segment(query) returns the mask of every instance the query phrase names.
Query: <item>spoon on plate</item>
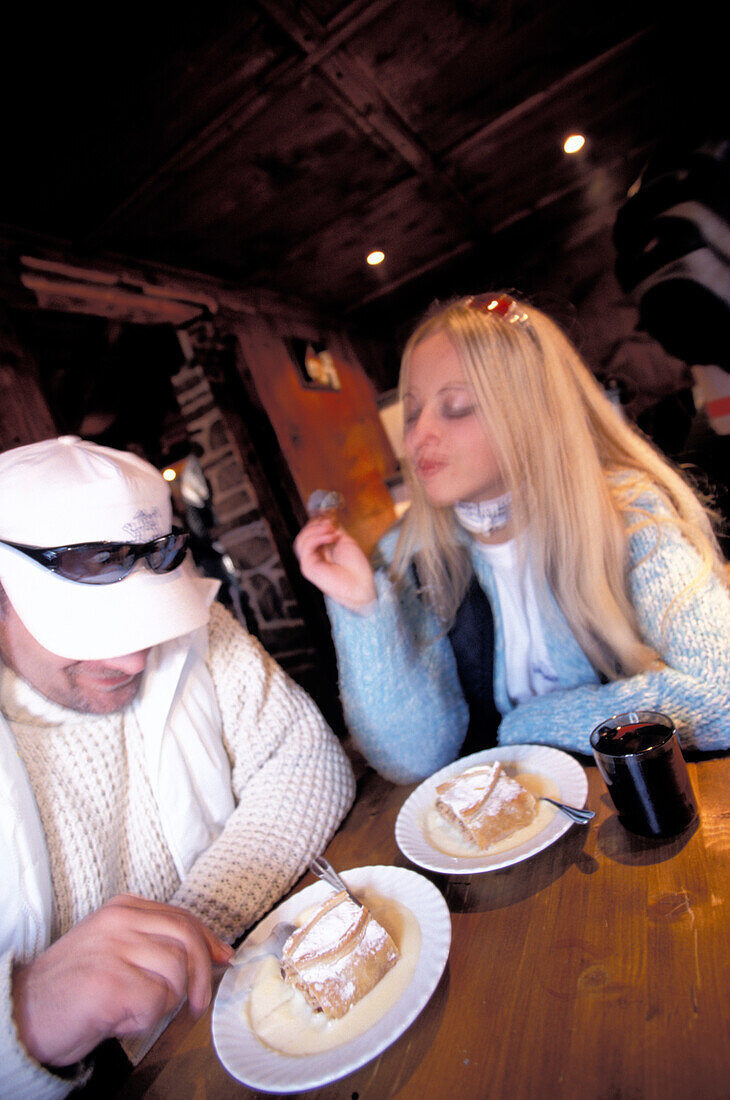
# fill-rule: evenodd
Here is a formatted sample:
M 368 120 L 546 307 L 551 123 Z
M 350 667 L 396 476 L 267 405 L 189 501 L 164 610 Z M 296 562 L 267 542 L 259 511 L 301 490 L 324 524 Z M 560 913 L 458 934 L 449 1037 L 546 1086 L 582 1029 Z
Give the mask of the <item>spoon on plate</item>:
M 595 816 L 595 812 L 586 808 L 579 808 L 568 805 L 547 796 L 538 796 L 540 801 L 545 801 L 556 807 L 572 820 L 575 824 L 587 825 Z

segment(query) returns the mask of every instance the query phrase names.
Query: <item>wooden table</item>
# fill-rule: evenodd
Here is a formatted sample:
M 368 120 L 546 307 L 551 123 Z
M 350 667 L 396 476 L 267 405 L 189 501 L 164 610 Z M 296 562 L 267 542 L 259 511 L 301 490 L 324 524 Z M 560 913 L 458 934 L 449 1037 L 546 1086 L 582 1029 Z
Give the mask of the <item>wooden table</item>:
M 341 1081 L 298 1095 L 319 1100 L 457 1100 L 572 1098 L 611 1100 L 707 1100 L 730 1096 L 730 755 L 689 764 L 701 814 L 701 823 L 673 841 L 651 841 L 632 836 L 621 827 L 595 767 L 588 764 L 589 805 L 598 815 L 589 829 L 574 826 L 549 849 L 509 869 L 472 876 L 446 876 L 423 872 L 442 891 L 452 914 L 452 945 L 448 964 L 437 990 L 420 1016 L 385 1053 Z M 232 1079 L 217 1059 L 211 1040 L 210 1013 L 193 1025 L 183 1010 L 117 1094 L 125 1098 L 219 1100 L 263 1097 Z M 369 771 L 360 779 L 357 802 L 325 854 L 339 869 L 379 863 L 413 867 L 396 847 L 393 823 L 412 787 L 395 787 Z M 308 873 L 297 888 L 315 881 Z

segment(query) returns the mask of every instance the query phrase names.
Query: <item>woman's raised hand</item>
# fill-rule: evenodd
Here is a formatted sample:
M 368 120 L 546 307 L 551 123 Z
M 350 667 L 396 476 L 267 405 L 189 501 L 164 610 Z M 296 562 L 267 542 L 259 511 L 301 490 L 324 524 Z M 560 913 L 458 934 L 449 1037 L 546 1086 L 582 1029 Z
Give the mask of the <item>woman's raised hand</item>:
M 373 571 L 367 557 L 354 538 L 329 517 L 318 517 L 311 520 L 304 526 L 295 540 L 294 547 L 303 575 L 326 595 L 350 610 L 360 611 L 377 598 Z

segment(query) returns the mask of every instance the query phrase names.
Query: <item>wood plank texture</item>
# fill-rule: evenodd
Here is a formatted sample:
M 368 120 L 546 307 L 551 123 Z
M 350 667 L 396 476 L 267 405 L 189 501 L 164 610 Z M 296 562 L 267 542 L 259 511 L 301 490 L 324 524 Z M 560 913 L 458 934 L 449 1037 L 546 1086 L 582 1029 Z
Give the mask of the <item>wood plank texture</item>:
M 595 767 L 589 764 L 589 806 L 598 812 L 590 829 L 573 828 L 553 846 L 529 860 L 502 871 L 470 876 L 444 876 L 423 871 L 443 891 L 452 915 L 453 940 L 447 968 L 430 1003 L 402 1037 L 374 1061 L 339 1082 L 302 1094 L 314 1100 L 422 1100 L 511 1098 L 529 1100 L 581 1097 L 617 1100 L 712 1100 L 726 1097 L 730 1058 L 726 1002 L 729 969 L 728 865 L 730 817 L 727 800 L 730 758 L 724 756 L 689 764 L 702 815 L 699 824 L 673 840 L 652 841 L 633 836 L 621 827 Z M 220 1065 L 211 1044 L 209 1015 L 193 1026 L 181 1014 L 119 1094 L 125 1098 L 251 1098 L 261 1095 L 235 1082 Z M 380 863 L 411 866 L 394 844 L 394 821 L 411 788 L 396 788 L 367 770 L 360 780 L 357 803 L 327 850 L 328 858 L 339 868 Z
M 376 292 L 393 294 L 425 268 L 441 272 L 441 294 L 451 277 L 451 258 L 473 251 L 475 270 L 488 266 L 491 281 L 511 281 L 554 234 L 558 251 L 594 231 L 597 200 L 605 223 L 613 218 L 615 197 L 631 183 L 619 166 L 644 162 L 657 141 L 724 120 L 723 67 L 716 64 L 715 36 L 702 24 L 651 0 L 574 0 L 485 2 L 481 0 L 353 0 L 345 2 L 266 0 L 244 5 L 225 0 L 204 20 L 195 9 L 175 11 L 174 19 L 132 2 L 112 35 L 101 36 L 94 46 L 65 13 L 50 13 L 40 26 L 19 7 L 9 18 L 4 37 L 11 44 L 0 85 L 12 107 L 6 124 L 0 220 L 9 227 L 71 243 L 93 256 L 103 252 L 234 280 L 244 292 L 260 288 L 338 313 L 370 305 Z M 546 215 L 517 253 L 500 249 L 504 228 L 523 222 L 540 206 Z M 576 126 L 587 134 L 590 146 L 577 158 L 565 158 L 560 142 Z M 366 251 L 384 247 L 388 264 L 377 273 L 364 266 Z M 570 218 L 549 215 L 571 183 Z M 361 315 L 372 323 L 381 315 L 370 307 Z M 546 255 L 541 277 L 550 277 L 551 261 Z M 607 173 L 615 185 L 600 192 Z

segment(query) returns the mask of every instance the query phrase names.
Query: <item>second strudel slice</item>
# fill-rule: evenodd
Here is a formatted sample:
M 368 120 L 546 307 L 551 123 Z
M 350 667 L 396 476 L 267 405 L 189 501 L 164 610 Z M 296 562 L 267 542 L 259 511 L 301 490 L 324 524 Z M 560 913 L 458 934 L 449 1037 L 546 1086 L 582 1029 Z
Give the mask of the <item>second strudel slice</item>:
M 532 794 L 505 773 L 499 761 L 470 768 L 437 786 L 436 810 L 468 840 L 483 850 L 530 823 L 537 814 L 537 804 Z

